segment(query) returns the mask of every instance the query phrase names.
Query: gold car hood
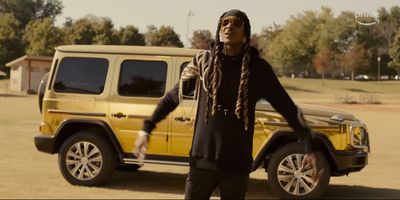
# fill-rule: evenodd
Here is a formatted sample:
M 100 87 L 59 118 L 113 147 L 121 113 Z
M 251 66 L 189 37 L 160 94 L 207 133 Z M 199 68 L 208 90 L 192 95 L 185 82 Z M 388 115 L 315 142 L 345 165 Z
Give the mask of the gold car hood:
M 329 119 L 334 116 L 339 116 L 343 118 L 343 120 L 356 120 L 355 116 L 354 115 L 344 111 L 332 108 L 323 106 L 319 106 L 307 104 L 297 104 L 301 109 L 304 115 L 307 115 L 325 117 L 329 118 Z M 261 111 L 270 111 L 275 112 L 275 110 L 269 103 L 264 101 L 265 102 L 258 102 L 256 106 L 256 110 Z

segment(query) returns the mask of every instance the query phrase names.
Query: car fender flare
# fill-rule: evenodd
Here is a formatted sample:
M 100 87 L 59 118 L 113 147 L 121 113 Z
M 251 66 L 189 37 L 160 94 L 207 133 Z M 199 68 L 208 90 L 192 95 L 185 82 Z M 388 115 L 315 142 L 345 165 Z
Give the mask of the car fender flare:
M 68 131 L 63 131 L 73 124 L 79 124 L 84 126 L 87 125 L 103 129 L 106 136 L 106 137 L 111 143 L 115 151 L 118 156 L 119 161 L 122 162 L 123 160 L 123 150 L 114 133 L 107 122 L 97 119 L 82 119 L 70 118 L 64 120 L 59 127 L 54 137 L 55 140 L 53 149 L 53 153 L 57 153 L 63 141 L 67 138 L 73 135 L 73 133 L 69 135 Z
M 262 145 L 253 162 L 252 167 L 252 171 L 255 171 L 262 163 L 267 155 L 271 154 L 278 149 L 280 145 L 286 144 L 292 142 L 299 142 L 299 136 L 292 131 L 286 130 L 277 130 L 272 132 L 270 136 Z M 328 161 L 336 166 L 334 159 L 334 153 L 335 149 L 332 144 L 327 137 L 322 133 L 314 132 L 317 140 L 319 144 L 323 146 L 321 149 L 324 154 L 328 154 Z

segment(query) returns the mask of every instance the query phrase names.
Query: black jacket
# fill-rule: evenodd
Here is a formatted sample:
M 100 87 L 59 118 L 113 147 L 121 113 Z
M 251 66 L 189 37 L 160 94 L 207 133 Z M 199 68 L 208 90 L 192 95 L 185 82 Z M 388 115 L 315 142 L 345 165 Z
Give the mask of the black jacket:
M 263 99 L 267 100 L 287 121 L 297 134 L 306 141 L 306 151 L 311 151 L 312 134 L 309 128 L 305 122 L 300 111 L 281 85 L 268 62 L 259 57 L 257 49 L 252 48 L 251 52 L 250 73 L 248 101 L 248 112 L 249 122 L 247 132 L 244 128 L 244 123 L 242 119 L 238 119 L 234 113 L 239 86 L 242 61 L 242 56 L 235 57 L 223 56 L 222 63 L 222 78 L 217 100 L 218 98 L 218 112 L 213 116 L 209 113 L 207 121 L 205 121 L 206 100 L 206 91 L 201 87 L 200 94 L 198 100 L 198 108 L 196 117 L 194 135 L 190 155 L 190 166 L 200 168 L 239 172 L 250 172 L 252 161 L 252 142 L 254 129 L 255 113 L 255 107 L 258 100 Z M 179 105 L 178 97 L 179 85 L 178 83 L 161 101 L 152 115 L 150 119 L 145 120 L 143 129 L 150 134 L 155 124 L 164 118 Z M 211 99 L 209 102 L 209 112 L 211 112 Z

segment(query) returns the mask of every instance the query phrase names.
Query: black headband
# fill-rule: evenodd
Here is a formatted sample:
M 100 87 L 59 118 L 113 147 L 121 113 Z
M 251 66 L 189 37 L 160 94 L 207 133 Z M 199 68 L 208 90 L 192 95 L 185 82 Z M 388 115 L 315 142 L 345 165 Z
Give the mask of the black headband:
M 223 18 L 229 16 L 233 16 L 238 17 L 242 19 L 246 18 L 245 17 L 243 13 L 239 10 L 235 9 L 233 9 L 228 11 L 223 15 L 222 19 Z

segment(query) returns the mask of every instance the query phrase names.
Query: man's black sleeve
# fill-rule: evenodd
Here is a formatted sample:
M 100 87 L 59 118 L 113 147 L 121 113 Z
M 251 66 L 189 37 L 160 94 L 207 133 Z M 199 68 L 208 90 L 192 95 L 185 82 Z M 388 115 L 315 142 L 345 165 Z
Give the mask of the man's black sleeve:
M 262 97 L 266 99 L 276 111 L 280 113 L 287 121 L 290 126 L 294 131 L 297 134 L 302 138 L 306 146 L 306 153 L 310 153 L 312 151 L 316 149 L 314 137 L 310 127 L 307 124 L 301 111 L 295 104 L 280 83 L 272 69 L 272 67 L 265 60 L 264 63 L 265 67 L 263 68 L 267 77 L 263 78 L 260 81 L 265 83 L 262 83 Z
M 178 106 L 179 102 L 178 96 L 179 84 L 177 83 L 172 90 L 169 91 L 161 100 L 154 111 L 152 115 L 149 119 L 145 119 L 144 121 L 144 125 L 142 129 L 143 130 L 150 134 L 151 132 L 155 127 L 157 123 L 163 119 Z

